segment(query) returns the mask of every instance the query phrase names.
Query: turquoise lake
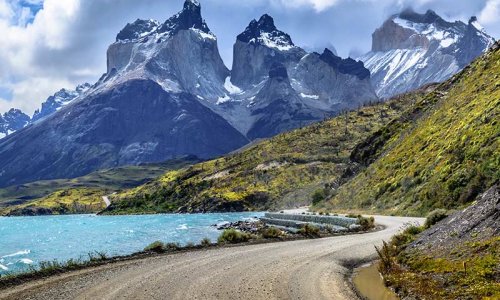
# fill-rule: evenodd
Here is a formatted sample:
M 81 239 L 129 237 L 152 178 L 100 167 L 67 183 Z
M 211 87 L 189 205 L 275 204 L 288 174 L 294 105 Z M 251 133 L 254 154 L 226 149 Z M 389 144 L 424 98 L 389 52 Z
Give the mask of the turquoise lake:
M 184 245 L 190 242 L 197 243 L 206 237 L 215 242 L 220 233 L 213 225 L 225 222 L 231 222 L 263 216 L 263 213 L 219 213 L 217 214 L 156 215 L 134 216 L 107 216 L 85 215 L 57 216 L 0 218 L 0 274 L 21 272 L 31 265 L 36 266 L 40 261 L 65 260 L 72 258 L 87 258 L 89 252 L 99 251 L 104 252 L 109 256 L 126 255 L 143 250 L 145 246 L 155 241 L 174 242 Z

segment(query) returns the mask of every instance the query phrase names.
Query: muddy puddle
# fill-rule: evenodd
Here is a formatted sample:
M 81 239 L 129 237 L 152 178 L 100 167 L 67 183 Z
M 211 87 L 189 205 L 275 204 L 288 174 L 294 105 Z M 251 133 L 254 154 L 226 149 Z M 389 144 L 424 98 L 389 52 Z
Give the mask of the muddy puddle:
M 378 265 L 376 262 L 375 264 L 367 265 L 360 268 L 356 270 L 353 278 L 353 282 L 355 287 L 362 296 L 369 300 L 399 300 L 398 296 L 391 290 L 384 285 L 383 280 L 378 271 Z

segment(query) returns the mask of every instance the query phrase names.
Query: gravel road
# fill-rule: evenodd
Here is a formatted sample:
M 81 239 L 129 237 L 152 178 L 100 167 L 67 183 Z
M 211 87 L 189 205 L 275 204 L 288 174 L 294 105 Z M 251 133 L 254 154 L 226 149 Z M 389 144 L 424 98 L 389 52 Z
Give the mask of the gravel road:
M 346 279 L 350 272 L 349 266 L 375 258 L 374 245 L 378 245 L 392 236 L 406 223 L 422 223 L 423 219 L 375 216 L 376 222 L 385 226 L 384 230 L 366 234 L 343 236 L 313 240 L 305 240 L 215 249 L 159 256 L 111 264 L 56 276 L 0 291 L 0 299 L 201 299 L 357 299 Z

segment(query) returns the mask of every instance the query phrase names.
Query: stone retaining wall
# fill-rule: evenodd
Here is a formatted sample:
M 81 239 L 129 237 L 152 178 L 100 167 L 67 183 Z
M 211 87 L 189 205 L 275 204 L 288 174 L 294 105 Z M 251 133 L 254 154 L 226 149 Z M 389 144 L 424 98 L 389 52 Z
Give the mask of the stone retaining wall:
M 266 213 L 263 219 L 274 220 L 292 221 L 290 223 L 298 222 L 324 224 L 343 227 L 346 228 L 354 224 L 357 224 L 358 220 L 359 219 L 336 216 L 327 216 L 309 215 L 293 214 L 271 213 Z

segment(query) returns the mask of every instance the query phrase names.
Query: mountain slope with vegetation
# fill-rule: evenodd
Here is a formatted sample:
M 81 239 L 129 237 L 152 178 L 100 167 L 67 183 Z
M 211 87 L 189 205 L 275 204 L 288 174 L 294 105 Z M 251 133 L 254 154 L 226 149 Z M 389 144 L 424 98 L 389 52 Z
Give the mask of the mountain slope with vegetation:
M 424 215 L 436 208 L 459 208 L 469 203 L 499 178 L 499 151 L 500 55 L 497 43 L 492 50 L 447 82 L 398 97 L 388 102 L 366 107 L 308 127 L 283 134 L 228 156 L 171 172 L 148 184 L 122 193 L 113 198 L 113 204 L 104 212 L 109 214 L 140 213 L 230 211 L 276 209 L 313 203 L 319 208 L 354 210 L 399 214 Z M 326 198 L 332 198 L 327 203 L 321 202 Z
M 345 113 L 335 118 L 277 136 L 222 158 L 198 164 L 191 167 L 169 172 L 157 180 L 140 187 L 122 193 L 112 198 L 113 204 L 103 213 L 112 214 L 137 213 L 227 211 L 258 210 L 297 206 L 311 203 L 314 193 L 316 201 L 324 200 L 331 189 L 338 186 L 358 171 L 359 164 L 351 162 L 350 155 L 356 146 L 386 124 L 399 117 L 408 109 L 421 100 L 426 91 L 425 89 L 393 99 L 388 102 L 363 107 L 356 111 Z
M 199 158 L 193 157 L 180 158 L 159 164 L 147 164 L 102 170 L 74 179 L 64 179 L 41 181 L 0 189 L 0 215 L 20 215 L 57 214 L 80 213 L 97 212 L 105 208 L 102 197 L 121 190 L 133 188 L 155 179 L 170 170 L 184 167 L 199 162 Z
M 500 179 L 500 47 L 498 41 L 494 47 L 462 72 L 443 84 L 424 98 L 424 102 L 435 103 L 433 109 L 426 112 L 410 126 L 403 130 L 393 130 L 390 123 L 353 152 L 353 158 L 366 163 L 374 162 L 352 180 L 340 188 L 325 206 L 329 208 L 353 208 L 378 212 L 390 212 L 396 214 L 422 215 L 437 208 L 453 209 L 462 207 L 473 201 L 477 195 L 484 191 Z M 382 154 L 378 160 L 373 153 Z M 377 136 L 384 137 L 377 140 Z

